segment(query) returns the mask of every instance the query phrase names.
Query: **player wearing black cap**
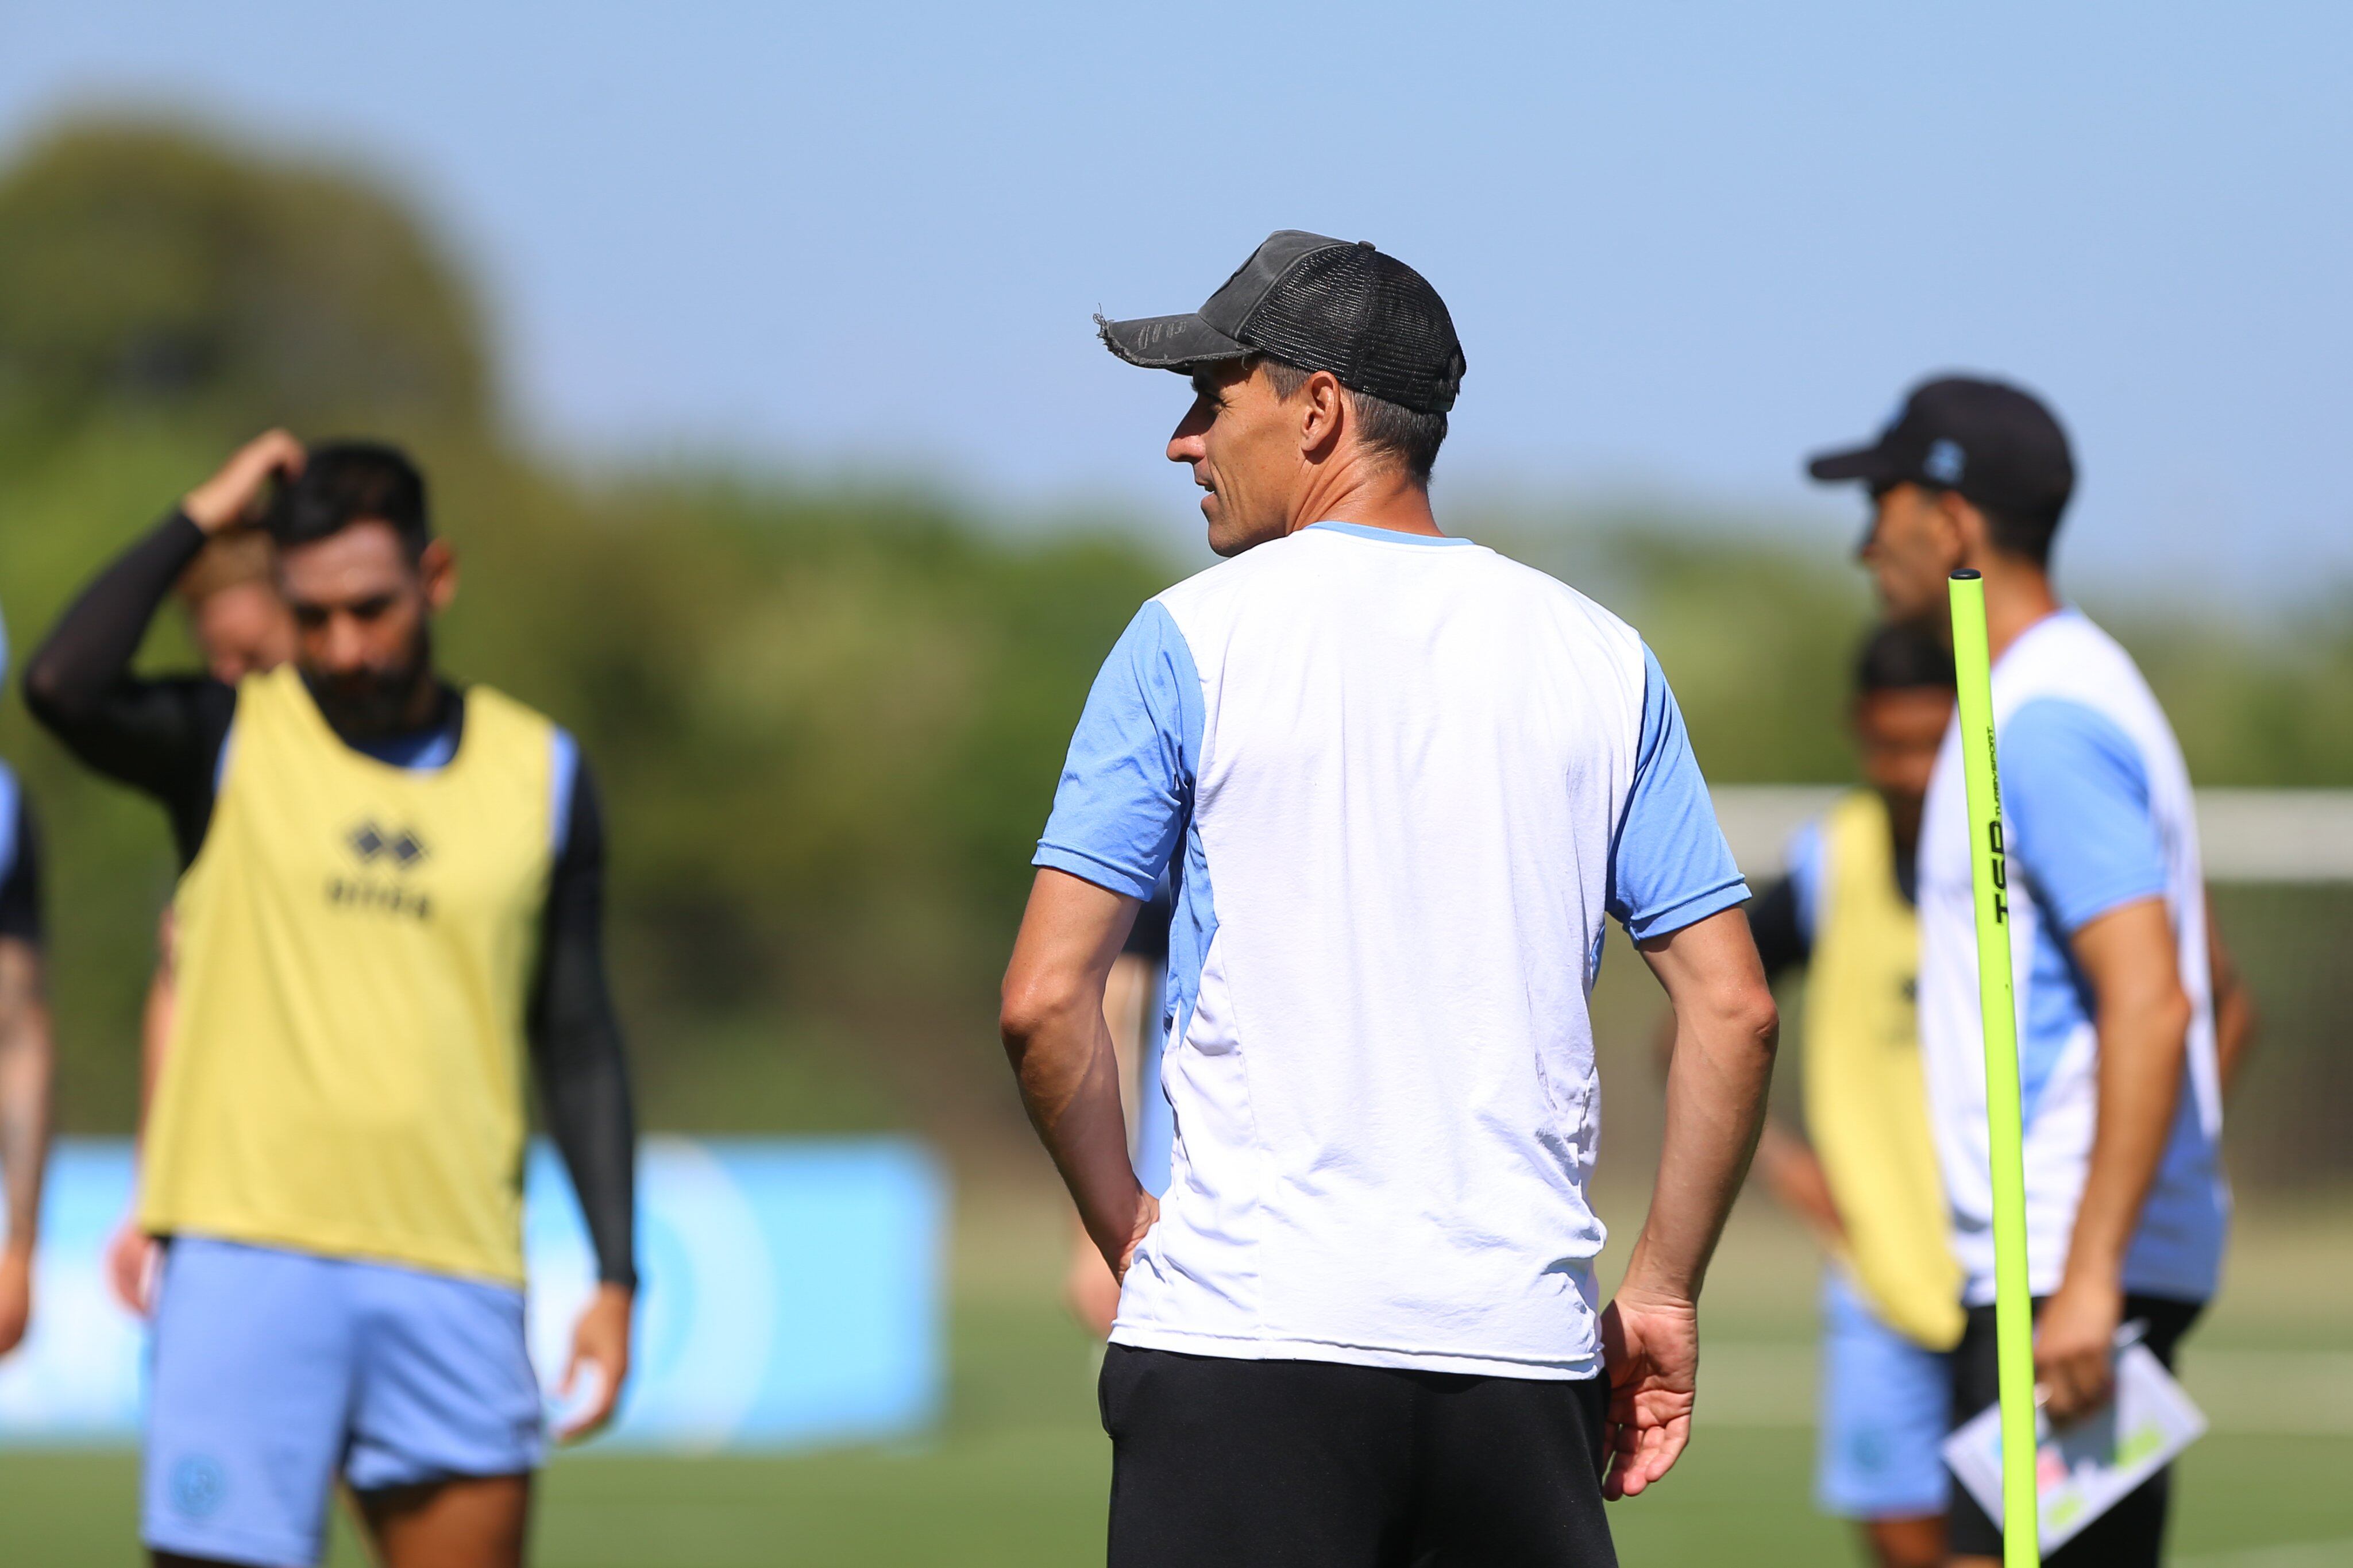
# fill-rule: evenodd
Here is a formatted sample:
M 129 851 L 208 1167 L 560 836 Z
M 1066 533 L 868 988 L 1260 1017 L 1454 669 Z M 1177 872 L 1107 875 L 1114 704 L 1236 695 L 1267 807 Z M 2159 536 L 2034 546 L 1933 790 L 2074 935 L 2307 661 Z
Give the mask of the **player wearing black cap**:
M 2080 1417 L 2109 1399 L 2117 1331 L 2130 1324 L 2165 1363 L 2216 1286 L 2229 1206 L 2218 1157 L 2222 1071 L 2215 1014 L 2231 1011 L 2229 969 L 2208 924 L 2189 780 L 2169 723 L 2126 651 L 2053 591 L 2048 558 L 2075 479 L 2068 441 L 2055 418 L 2032 395 L 2000 382 L 1949 376 L 1922 384 L 1873 445 L 1815 458 L 1817 479 L 1863 481 L 1873 496 L 1873 519 L 1861 552 L 1893 617 L 1947 629 L 1947 576 L 1966 566 L 1984 578 L 2017 981 L 2030 1287 L 2036 1300 L 2035 1369 L 2054 1421 Z M 1954 1362 L 1956 1423 L 1968 1420 L 1995 1399 L 1990 1182 L 1969 848 L 1957 728 L 1948 728 L 1925 801 L 1917 856 L 1922 1055 L 1968 1320 Z M 2052 1563 L 2154 1564 L 2160 1559 L 2168 1484 L 2162 1470 L 2051 1557 Z M 2001 1535 L 1972 1497 L 1955 1495 L 1949 1544 L 1958 1562 L 1991 1563 Z
M 1419 273 L 1371 247 L 1288 230 L 1270 237 L 1197 314 L 1100 323 L 1106 345 L 1128 362 L 1190 375 L 1196 396 L 1166 448 L 1201 487 L 1210 545 L 1229 560 L 1147 603 L 1105 663 L 1074 734 L 1005 989 L 1002 1031 L 1030 1113 L 1122 1289 L 1100 1390 L 1114 1455 L 1109 1557 L 1115 1565 L 1612 1564 L 1603 1500 L 1659 1482 L 1686 1441 L 1697 1366 L 1696 1294 L 1757 1133 L 1777 1023 L 1739 904 L 1746 899 L 1663 676 L 1632 629 L 1567 586 L 1437 527 L 1427 485 L 1465 366 L 1445 304 Z M 1599 1113 L 1588 1001 L 1608 916 L 1622 924 L 1665 985 L 1678 1017 L 1660 1184 L 1617 1299 L 1604 1310 L 1593 1264 L 1604 1237 L 1586 1196 Z M 1155 1204 L 1130 1166 L 1102 996 L 1122 935 L 1165 871 L 1174 883 L 1162 1075 L 1176 1129 L 1166 1194 Z

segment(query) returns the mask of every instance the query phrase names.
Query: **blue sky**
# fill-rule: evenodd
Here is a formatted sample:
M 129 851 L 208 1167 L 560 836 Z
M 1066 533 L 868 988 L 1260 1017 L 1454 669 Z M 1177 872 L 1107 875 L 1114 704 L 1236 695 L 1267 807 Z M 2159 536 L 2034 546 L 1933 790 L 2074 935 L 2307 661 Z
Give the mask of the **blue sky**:
M 1648 496 L 1746 510 L 1834 538 L 1859 509 L 1799 478 L 1806 450 L 1866 434 L 1921 373 L 1952 366 L 2000 371 L 2045 391 L 2075 432 L 2084 480 L 2062 560 L 2083 579 L 2278 602 L 2353 576 L 2353 503 L 2343 478 L 2353 335 L 2353 8 L 2340 6 L 1740 5 L 1081 7 L 480 5 L 414 0 L 398 7 L 0 0 L 0 150 L 77 107 L 195 113 L 280 153 L 358 160 L 413 194 L 480 282 L 502 335 L 513 405 L 541 441 L 589 458 L 721 449 L 765 463 L 916 475 L 970 489 L 1009 516 L 1108 497 L 1147 520 L 1187 529 L 1193 492 L 1156 453 L 1184 399 L 1176 379 L 1117 366 L 1092 342 L 1088 317 L 1192 308 L 1274 226 L 1371 238 L 1421 268 L 1450 300 L 1471 362 L 1440 490 Z

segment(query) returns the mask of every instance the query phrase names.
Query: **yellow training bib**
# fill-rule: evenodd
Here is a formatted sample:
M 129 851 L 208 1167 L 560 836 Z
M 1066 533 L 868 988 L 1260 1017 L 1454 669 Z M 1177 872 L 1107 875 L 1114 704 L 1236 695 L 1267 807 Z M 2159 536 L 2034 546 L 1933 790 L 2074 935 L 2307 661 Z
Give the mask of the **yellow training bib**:
M 468 690 L 458 752 L 441 769 L 405 770 L 355 752 L 332 732 L 291 667 L 242 681 L 210 826 L 176 896 L 176 997 L 169 1056 L 156 1090 L 142 1161 L 140 1221 L 151 1233 L 186 1232 L 521 1283 L 521 1181 L 524 1138 L 524 1015 L 553 858 L 555 730 L 548 721 L 484 687 Z
M 1961 1273 L 1947 1245 L 1947 1213 L 1927 1113 L 1915 998 L 1919 951 L 1918 919 L 1896 883 L 1890 826 L 1883 801 L 1864 790 L 1843 798 L 1822 820 L 1823 865 L 1805 999 L 1805 1109 L 1808 1127 L 1847 1231 L 1850 1267 L 1857 1284 L 1885 1321 L 1915 1342 L 1939 1351 L 1957 1343 L 1962 1331 Z

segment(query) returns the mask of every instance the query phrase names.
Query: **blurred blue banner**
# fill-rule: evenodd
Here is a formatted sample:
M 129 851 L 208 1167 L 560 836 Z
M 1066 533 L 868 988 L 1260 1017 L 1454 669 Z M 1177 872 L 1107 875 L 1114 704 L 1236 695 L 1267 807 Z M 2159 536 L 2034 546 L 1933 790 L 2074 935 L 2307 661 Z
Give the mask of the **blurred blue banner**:
M 642 1277 L 635 1367 L 617 1428 L 598 1445 L 683 1453 L 903 1439 L 926 1428 L 940 1412 L 944 1387 L 943 1268 L 947 1216 L 947 1182 L 935 1158 L 913 1140 L 879 1137 L 795 1140 L 648 1140 L 640 1152 L 639 1261 Z M 143 1326 L 110 1294 L 102 1275 L 104 1247 L 130 1207 L 132 1150 L 122 1140 L 64 1140 L 54 1153 L 45 1198 L 34 1326 L 24 1347 L 0 1363 L 0 1443 L 118 1445 L 136 1440 L 143 1379 Z M 526 1234 L 532 1350 L 553 1414 L 574 1317 L 593 1289 L 593 1258 L 567 1184 L 551 1151 L 535 1145 L 528 1163 Z

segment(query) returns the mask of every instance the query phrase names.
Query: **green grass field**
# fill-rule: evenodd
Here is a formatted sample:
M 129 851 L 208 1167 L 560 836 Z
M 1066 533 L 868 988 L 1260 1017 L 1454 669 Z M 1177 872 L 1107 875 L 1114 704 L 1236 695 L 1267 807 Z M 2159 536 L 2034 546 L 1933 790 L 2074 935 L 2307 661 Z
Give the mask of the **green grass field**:
M 1028 1192 L 969 1198 L 959 1226 L 951 1412 L 941 1432 L 906 1449 L 705 1461 L 575 1455 L 551 1468 L 541 1497 L 535 1560 L 550 1568 L 728 1568 L 755 1564 L 1079 1564 L 1100 1561 L 1108 1453 L 1093 1416 L 1091 1350 L 1054 1303 L 1061 1230 L 1049 1196 Z M 2231 1292 L 2189 1347 L 2188 1379 L 2217 1426 L 2185 1462 L 2175 1560 L 2189 1568 L 2315 1568 L 2353 1561 L 2353 1211 L 2260 1215 L 2242 1228 Z M 1613 1510 L 1622 1557 L 1630 1564 L 1823 1565 L 1852 1561 L 1843 1530 L 1811 1510 L 1810 1305 L 1814 1274 L 1801 1237 L 1756 1204 L 1744 1205 L 1711 1284 L 1700 1426 L 1694 1447 L 1664 1488 Z M 135 1461 L 129 1455 L 0 1453 L 0 1563 L 42 1568 L 134 1563 Z M 340 1526 L 336 1564 L 364 1561 Z M 1634 1215 L 1621 1205 L 1610 1216 L 1626 1235 Z

